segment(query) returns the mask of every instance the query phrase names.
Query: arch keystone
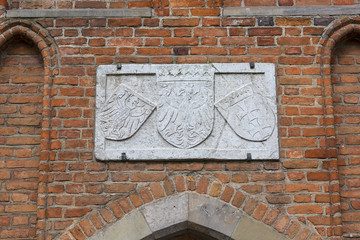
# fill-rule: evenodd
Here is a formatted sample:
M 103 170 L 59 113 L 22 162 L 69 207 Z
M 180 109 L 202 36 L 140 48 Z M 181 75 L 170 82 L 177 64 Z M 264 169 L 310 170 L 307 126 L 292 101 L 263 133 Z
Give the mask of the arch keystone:
M 230 237 L 238 224 L 240 219 L 243 217 L 243 213 L 239 209 L 218 200 L 219 199 L 208 197 L 210 196 L 195 194 L 189 194 L 189 217 L 188 221 L 195 224 L 214 230 L 226 236 Z M 213 236 L 220 239 L 219 236 Z
M 168 235 L 177 232 L 182 229 L 185 228 L 184 223 L 187 222 L 189 215 L 188 204 L 189 206 L 189 194 L 185 193 L 186 194 L 182 194 L 168 197 L 169 198 L 164 198 L 151 204 L 146 205 L 140 210 L 144 216 L 152 232 L 155 237 L 160 237 Z

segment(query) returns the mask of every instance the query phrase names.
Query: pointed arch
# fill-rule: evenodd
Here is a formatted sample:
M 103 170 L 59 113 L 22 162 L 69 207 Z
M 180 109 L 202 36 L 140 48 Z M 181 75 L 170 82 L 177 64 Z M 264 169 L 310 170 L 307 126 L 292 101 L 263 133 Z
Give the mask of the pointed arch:
M 170 239 L 186 231 L 194 232 L 209 239 L 218 240 L 232 240 L 261 239 L 264 235 L 269 240 L 286 240 L 286 238 L 276 231 L 263 223 L 257 222 L 245 215 L 237 208 L 223 202 L 218 199 L 192 192 L 175 195 L 156 201 L 141 207 L 133 211 L 128 215 L 100 231 L 88 240 L 102 239 L 115 240 L 120 236 L 128 240 L 151 239 Z
M 208 184 L 218 186 L 216 193 L 209 189 L 204 192 L 202 188 L 198 187 L 192 191 L 178 188 L 176 184 L 180 184 L 172 179 L 159 183 L 152 183 L 145 187 L 141 187 L 126 197 L 112 201 L 102 208 L 91 211 L 68 227 L 61 236 L 57 236 L 55 239 L 65 240 L 82 239 L 109 239 L 120 234 L 125 234 L 126 239 L 138 240 L 143 239 L 164 239 L 185 230 L 195 231 L 212 239 L 220 239 L 235 240 L 247 233 L 248 239 L 258 239 L 258 234 L 266 234 L 273 237 L 268 239 L 298 239 L 317 240 L 322 239 L 313 226 L 307 226 L 295 218 L 290 217 L 284 212 L 258 200 L 241 191 L 237 191 L 229 184 L 222 184 L 214 180 Z M 174 186 L 177 191 L 169 191 L 169 186 Z M 140 224 L 134 226 L 135 221 Z
M 347 17 L 334 22 L 326 28 L 319 42 L 320 46 L 318 50 L 317 61 L 321 68 L 321 73 L 319 85 L 322 87 L 322 103 L 324 110 L 324 126 L 326 129 L 325 155 L 328 161 L 329 184 L 331 223 L 333 230 L 333 234 L 343 228 L 340 203 L 339 168 L 337 160 L 338 156 L 337 149 L 335 142 L 336 137 L 335 128 L 335 120 L 333 98 L 333 88 L 331 80 L 331 61 L 332 53 L 337 43 L 339 43 L 348 36 L 354 33 L 360 34 L 360 17 Z
M 27 20 L 9 20 L 1 23 L 0 26 L 0 47 L 4 46 L 7 43 L 18 36 L 20 36 L 28 41 L 32 42 L 39 51 L 43 60 L 44 70 L 44 77 L 42 111 L 40 152 L 39 175 L 37 209 L 38 220 L 37 224 L 36 235 L 41 235 L 45 234 L 44 230 L 41 226 L 46 226 L 44 215 L 46 208 L 47 177 L 48 161 L 51 155 L 50 151 L 51 114 L 51 101 L 53 77 L 58 74 L 58 49 L 56 43 L 47 30 L 35 22 Z

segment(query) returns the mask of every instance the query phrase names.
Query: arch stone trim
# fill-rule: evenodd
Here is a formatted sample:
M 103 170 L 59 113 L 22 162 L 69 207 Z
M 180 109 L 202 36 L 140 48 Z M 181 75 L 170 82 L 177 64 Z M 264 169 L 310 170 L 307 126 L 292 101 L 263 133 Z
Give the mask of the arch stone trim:
M 141 186 L 133 192 L 127 195 L 109 202 L 105 205 L 85 214 L 79 219 L 73 221 L 72 225 L 58 235 L 54 235 L 54 239 L 64 240 L 85 239 L 95 236 L 101 239 L 99 232 L 104 232 L 116 222 L 120 221 L 128 216 L 133 212 L 139 211 L 148 205 L 155 206 L 151 204 L 172 197 L 178 198 L 182 194 L 195 194 L 210 198 L 239 210 L 243 215 L 241 219 L 249 218 L 253 222 L 263 225 L 262 229 L 269 228 L 287 239 L 319 240 L 324 239 L 312 223 L 304 223 L 295 217 L 288 216 L 284 210 L 266 203 L 259 201 L 252 196 L 234 188 L 228 184 L 222 184 L 216 180 L 205 177 L 194 178 L 194 188 L 185 189 L 183 176 L 175 176 L 164 181 L 152 183 L 146 186 Z M 186 220 L 180 223 L 171 226 L 170 230 L 175 228 L 174 232 L 185 229 L 190 232 L 211 237 L 210 233 L 215 232 L 221 235 L 221 240 L 231 238 L 220 232 L 213 231 L 209 228 Z M 160 231 L 165 231 L 169 234 L 169 229 L 163 228 Z M 214 188 L 220 187 L 219 191 L 214 191 Z M 169 216 L 160 216 L 165 219 Z M 172 236 L 167 235 L 165 239 Z M 148 237 L 153 237 L 152 233 Z M 156 234 L 160 234 L 159 230 Z
M 263 223 L 254 220 L 247 216 L 239 209 L 214 198 L 208 196 L 195 193 L 185 193 L 172 196 L 145 205 L 137 209 L 121 219 L 103 229 L 88 239 L 94 240 L 97 239 L 112 240 L 119 239 L 120 235 L 123 239 L 132 240 L 150 240 L 159 239 L 184 230 L 189 229 L 201 232 L 216 239 L 233 240 L 244 240 L 259 239 L 266 235 L 268 240 L 285 240 L 286 238 Z

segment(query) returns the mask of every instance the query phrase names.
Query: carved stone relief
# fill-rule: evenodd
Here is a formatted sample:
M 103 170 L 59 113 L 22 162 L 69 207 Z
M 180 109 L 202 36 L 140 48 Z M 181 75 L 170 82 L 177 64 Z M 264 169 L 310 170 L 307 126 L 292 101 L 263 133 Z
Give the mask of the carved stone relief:
M 131 90 L 124 85 L 120 85 L 115 91 L 113 95 L 107 100 L 101 109 L 99 113 L 100 121 L 100 126 L 106 139 L 115 140 L 123 140 L 128 138 L 135 134 L 135 133 L 141 126 L 150 115 L 155 108 L 155 106 L 147 100 L 142 97 Z
M 181 68 L 159 67 L 157 74 L 157 83 L 159 100 L 157 108 L 158 126 L 158 131 L 165 140 L 177 148 L 191 148 L 201 143 L 208 137 L 212 130 L 214 119 L 213 73 L 211 72 L 211 68 L 207 69 L 201 69 L 201 73 L 194 68 L 182 69 Z
M 256 69 L 250 69 L 249 64 L 215 64 L 151 65 L 134 65 L 128 64 L 117 70 L 115 66 L 99 66 L 97 76 L 96 120 L 95 131 L 95 151 L 96 157 L 102 160 L 152 160 L 160 159 L 164 160 L 199 159 L 231 159 L 236 160 L 249 158 L 254 159 L 278 159 L 277 113 L 276 100 L 275 68 L 273 64 L 256 64 Z
M 268 139 L 272 135 L 275 125 L 275 116 L 273 110 L 269 106 L 265 99 L 259 94 L 254 92 L 251 85 L 249 84 L 234 91 L 214 105 L 218 110 L 238 136 L 250 141 L 263 141 Z

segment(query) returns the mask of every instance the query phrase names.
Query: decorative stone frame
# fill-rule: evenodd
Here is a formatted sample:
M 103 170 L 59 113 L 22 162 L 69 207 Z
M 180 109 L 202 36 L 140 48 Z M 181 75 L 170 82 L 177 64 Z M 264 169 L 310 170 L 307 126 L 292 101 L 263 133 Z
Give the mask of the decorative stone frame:
M 246 63 L 237 63 L 231 64 L 215 63 L 213 64 L 181 64 L 169 65 L 127 64 L 120 67 L 110 65 L 99 66 L 97 72 L 96 97 L 95 149 L 95 157 L 100 160 L 181 160 L 204 159 L 239 160 L 275 160 L 279 159 L 276 89 L 275 65 L 270 63 L 256 63 L 253 67 Z M 194 147 L 188 148 L 181 148 L 173 147 L 160 136 L 160 130 L 156 130 L 158 125 L 156 117 L 159 113 L 159 107 L 153 112 L 146 116 L 147 120 L 133 135 L 121 141 L 117 141 L 107 137 L 102 127 L 102 121 L 111 121 L 111 119 L 101 119 L 104 108 L 112 114 L 122 110 L 116 110 L 119 106 L 115 105 L 108 110 L 109 105 L 114 104 L 117 91 L 127 91 L 143 97 L 141 101 L 153 110 L 156 106 L 161 105 L 156 93 L 163 78 L 156 75 L 164 68 L 181 68 L 180 73 L 186 71 L 197 73 L 196 69 L 211 72 L 209 80 L 213 85 L 214 104 L 213 109 L 215 118 L 211 132 L 205 139 Z M 231 123 L 226 116 L 231 115 L 230 111 L 223 113 L 217 105 L 228 98 L 233 99 L 233 95 L 242 96 L 248 94 L 245 99 L 250 99 L 253 109 L 258 111 L 262 118 L 264 123 L 272 122 L 273 129 L 270 137 L 263 140 L 248 140 L 232 130 Z M 186 72 L 186 76 L 169 77 L 178 84 L 184 84 L 181 82 L 196 82 L 205 76 L 188 76 Z M 250 129 L 250 125 L 242 124 L 244 132 Z M 246 88 L 255 89 L 253 93 L 244 93 Z M 247 111 L 245 115 L 251 114 Z

